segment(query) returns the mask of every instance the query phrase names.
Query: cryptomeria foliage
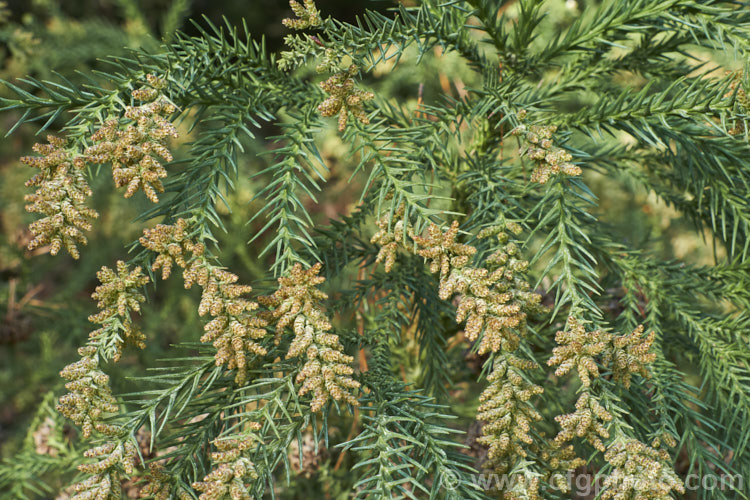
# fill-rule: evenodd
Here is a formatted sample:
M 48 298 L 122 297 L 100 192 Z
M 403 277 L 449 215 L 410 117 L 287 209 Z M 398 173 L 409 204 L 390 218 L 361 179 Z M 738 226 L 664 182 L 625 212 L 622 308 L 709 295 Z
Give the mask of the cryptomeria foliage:
M 671 498 L 685 493 L 685 476 L 718 474 L 736 479 L 729 487 L 694 491 L 699 498 L 747 498 L 741 478 L 750 473 L 750 383 L 748 333 L 750 226 L 750 147 L 747 128 L 750 9 L 741 3 L 713 1 L 605 1 L 554 23 L 563 7 L 554 2 L 473 0 L 399 7 L 387 14 L 366 11 L 354 24 L 339 22 L 307 0 L 292 2 L 285 47 L 277 53 L 233 24 L 196 23 L 199 36 L 175 35 L 157 50 L 135 51 L 79 87 L 64 79 L 5 84 L 16 96 L 3 99 L 3 109 L 21 114 L 14 128 L 31 121 L 56 134 L 21 161 L 38 169 L 29 183 L 28 210 L 37 213 L 30 247 L 80 256 L 99 214 L 89 206 L 92 179 L 111 165 L 115 185 L 128 197 L 146 196 L 150 205 L 140 215 L 144 236 L 130 244 L 130 260 L 104 264 L 94 296 L 100 311 L 89 319 L 100 325 L 61 374 L 67 381 L 56 408 L 81 428 L 79 449 L 57 453 L 59 468 L 79 467 L 68 494 L 77 500 L 121 498 L 137 480 L 144 497 L 210 499 L 312 496 L 322 498 L 569 498 L 572 472 L 602 474 L 601 499 Z M 126 350 L 156 341 L 159 331 L 141 331 L 138 316 L 154 314 L 149 296 L 164 278 L 201 290 L 196 310 L 206 325 L 189 343 L 171 347 L 169 359 L 138 374 L 135 392 L 115 395 L 107 372 Z M 606 213 L 600 194 L 646 192 L 680 213 L 714 245 L 713 264 L 663 260 L 650 239 L 618 228 L 622 214 Z M 251 257 L 269 270 L 255 288 L 241 283 L 240 270 L 223 268 L 226 210 L 240 180 L 242 155 L 259 152 L 257 140 L 267 140 L 252 211 L 239 214 L 253 226 Z M 320 146 L 335 128 L 358 200 L 352 212 L 323 221 L 315 208 L 326 196 L 335 166 Z M 0 478 L 19 496 L 36 492 L 35 479 L 53 466 L 27 453 L 0 469 Z M 445 94 L 424 93 L 414 106 L 391 79 L 402 81 L 410 71 L 429 79 L 438 65 L 456 65 Z M 467 441 L 467 414 L 476 418 L 482 430 Z M 320 489 L 305 493 L 304 475 L 318 475 Z M 479 471 L 511 478 L 508 483 L 485 482 Z

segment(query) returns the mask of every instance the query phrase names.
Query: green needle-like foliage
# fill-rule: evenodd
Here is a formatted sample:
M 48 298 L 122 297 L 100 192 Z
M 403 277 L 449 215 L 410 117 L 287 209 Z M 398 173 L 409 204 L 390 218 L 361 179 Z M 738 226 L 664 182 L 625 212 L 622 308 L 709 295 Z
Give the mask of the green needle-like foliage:
M 37 214 L 28 250 L 55 255 L 64 247 L 76 260 L 97 247 L 98 224 L 113 224 L 106 234 L 118 236 L 117 216 L 88 206 L 109 173 L 133 205 L 142 238 L 122 237 L 131 259 L 102 269 L 94 296 L 101 310 L 90 319 L 101 325 L 79 350 L 80 359 L 57 367 L 67 382 L 57 408 L 82 430 L 78 443 L 25 450 L 0 466 L 0 486 L 14 498 L 44 498 L 50 490 L 43 477 L 55 471 L 74 487 L 62 489 L 74 500 L 141 495 L 158 499 L 341 498 L 510 499 L 571 498 L 585 476 L 600 473 L 601 499 L 749 498 L 744 480 L 750 480 L 750 208 L 750 8 L 743 1 L 606 0 L 582 3 L 547 0 L 410 1 L 383 12 L 365 11 L 351 23 L 336 20 L 312 0 L 292 1 L 283 29 L 292 30 L 278 50 L 248 32 L 243 21 L 195 21 L 192 35 L 174 31 L 189 2 L 175 1 L 164 17 L 164 42 L 109 58 L 107 68 L 85 75 L 86 84 L 59 76 L 8 81 L 0 105 L 12 133 L 34 127 L 56 134 L 20 161 L 37 169 L 27 210 Z M 173 343 L 148 319 L 186 316 L 204 324 Z M 163 309 L 169 279 L 200 291 L 179 293 L 180 313 Z M 160 352 L 162 361 L 139 368 L 127 344 Z M 120 6 L 133 23 L 146 24 L 131 1 Z

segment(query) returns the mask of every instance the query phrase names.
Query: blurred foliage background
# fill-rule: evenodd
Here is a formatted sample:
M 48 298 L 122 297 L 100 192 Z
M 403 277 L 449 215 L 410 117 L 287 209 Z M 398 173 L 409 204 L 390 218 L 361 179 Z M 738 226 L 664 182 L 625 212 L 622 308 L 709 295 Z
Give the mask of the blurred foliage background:
M 128 244 L 141 234 L 142 224 L 133 220 L 150 203 L 139 196 L 127 201 L 116 192 L 108 175 L 96 176 L 94 207 L 102 214 L 79 261 L 74 261 L 65 253 L 51 259 L 42 248 L 29 254 L 25 249 L 30 237 L 26 227 L 33 217 L 24 211 L 25 181 L 32 175 L 17 158 L 30 152 L 38 127 L 24 125 L 20 132 L 0 142 L 0 390 L 0 459 L 13 457 L 26 447 L 52 447 L 55 453 L 66 453 L 72 431 L 54 412 L 54 399 L 63 392 L 59 370 L 76 358 L 76 347 L 83 344 L 92 326 L 85 320 L 96 308 L 90 296 L 96 284 L 96 270 L 126 256 Z M 246 20 L 250 33 L 265 35 L 270 48 L 280 47 L 286 30 L 280 20 L 290 14 L 287 2 L 280 0 L 17 0 L 5 2 L 0 10 L 0 78 L 11 81 L 27 77 L 50 79 L 56 73 L 83 86 L 88 73 L 107 69 L 107 57 L 128 57 L 131 48 L 154 51 L 178 29 L 193 34 L 197 29 L 188 19 L 201 23 L 202 15 L 219 24 L 224 16 L 232 25 Z M 645 193 L 595 172 L 587 172 L 587 182 L 600 199 L 599 209 L 606 212 L 623 240 L 643 242 L 666 259 L 677 258 L 693 263 L 711 262 L 715 255 L 711 243 L 696 236 L 689 222 Z M 261 138 L 276 135 L 273 129 L 261 129 L 255 142 L 246 144 L 236 191 L 228 198 L 229 207 L 221 213 L 228 231 L 222 236 L 223 262 L 245 282 L 255 285 L 267 277 L 269 258 L 256 255 L 263 243 L 246 244 L 262 228 L 263 220 L 247 224 L 257 210 L 251 202 L 255 193 L 265 185 L 252 175 L 264 169 L 271 158 L 259 154 L 271 146 Z M 145 366 L 154 366 L 171 344 L 198 339 L 203 330 L 195 309 L 197 291 L 182 292 L 179 280 L 158 283 L 149 312 L 143 319 L 143 330 L 151 340 L 144 351 L 128 350 L 122 362 L 112 368 L 120 375 L 136 374 Z M 436 52 L 420 65 L 407 55 L 395 71 L 386 63 L 369 75 L 366 84 L 417 111 L 418 101 L 430 102 L 447 96 L 459 97 L 472 76 L 457 57 Z M 319 204 L 310 207 L 323 224 L 351 212 L 362 186 L 349 184 L 353 168 L 332 124 L 320 138 L 320 148 L 331 169 Z M 386 10 L 395 4 L 391 1 L 317 0 L 321 12 L 351 22 L 365 9 Z M 550 37 L 573 21 L 587 5 L 582 2 L 554 0 L 542 31 Z M 420 379 L 416 342 L 395 354 L 402 364 L 404 378 L 412 382 Z M 302 475 L 293 481 L 321 483 L 341 470 L 328 465 L 312 480 Z M 459 348 L 449 354 L 457 370 L 470 370 L 462 358 L 467 354 Z M 16 120 L 12 113 L 1 114 L 0 130 L 4 136 Z M 290 490 L 314 492 L 316 487 L 311 483 Z M 181 144 L 191 141 L 191 133 L 181 129 Z M 127 376 L 112 376 L 114 384 L 127 384 Z M 44 478 L 53 486 L 63 484 L 64 478 Z M 39 432 L 53 433 L 58 439 L 40 439 Z M 127 392 L 127 388 L 114 386 L 115 393 Z M 585 99 L 570 106 L 585 105 Z M 477 376 L 467 372 L 466 380 Z M 453 395 L 460 396 L 460 384 Z

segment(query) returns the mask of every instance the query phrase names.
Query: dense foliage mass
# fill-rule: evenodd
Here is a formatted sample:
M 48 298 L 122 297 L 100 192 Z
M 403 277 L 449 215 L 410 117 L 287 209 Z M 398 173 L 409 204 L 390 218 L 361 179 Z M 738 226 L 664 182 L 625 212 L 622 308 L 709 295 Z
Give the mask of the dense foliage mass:
M 7 81 L 2 103 L 13 132 L 32 128 L 46 139 L 12 168 L 33 167 L 25 199 L 34 218 L 23 241 L 28 255 L 50 253 L 76 269 L 99 268 L 89 337 L 59 331 L 81 344 L 70 364 L 52 355 L 63 381 L 42 401 L 26 440 L 0 467 L 0 485 L 13 497 L 50 497 L 105 500 L 139 496 L 160 499 L 322 498 L 539 499 L 579 495 L 604 499 L 745 498 L 750 470 L 750 323 L 750 144 L 748 140 L 750 7 L 725 1 L 606 0 L 600 3 L 487 0 L 406 3 L 386 12 L 366 11 L 353 23 L 336 20 L 312 0 L 292 1 L 282 46 L 276 51 L 231 21 L 220 27 L 206 18 L 194 24 L 193 35 L 174 31 L 188 4 L 176 1 L 161 44 L 142 25 L 142 48 L 114 56 L 98 71 Z M 21 320 L 14 292 L 22 273 L 15 271 L 8 292 L 8 331 Z M 133 203 L 100 197 L 114 189 Z M 116 263 L 97 261 L 108 244 Z M 679 227 L 682 247 L 668 237 Z

